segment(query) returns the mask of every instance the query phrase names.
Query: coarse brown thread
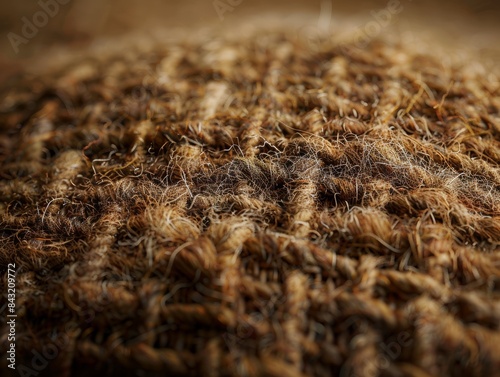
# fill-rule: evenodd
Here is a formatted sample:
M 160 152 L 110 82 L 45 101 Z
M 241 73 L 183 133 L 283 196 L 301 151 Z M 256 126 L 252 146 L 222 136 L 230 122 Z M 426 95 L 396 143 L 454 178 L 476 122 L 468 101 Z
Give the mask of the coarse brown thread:
M 4 89 L 0 112 L 1 135 L 0 212 L 2 292 L 6 292 L 6 264 L 15 262 L 20 269 L 17 279 L 17 352 L 20 364 L 31 365 L 32 349 L 42 352 L 47 343 L 57 344 L 58 354 L 40 375 L 77 376 L 96 370 L 96 375 L 291 376 L 492 376 L 500 374 L 500 111 L 500 88 L 484 72 L 417 53 L 403 43 L 375 40 L 365 49 L 327 41 L 312 50 L 305 42 L 284 33 L 254 34 L 237 41 L 220 37 L 220 44 L 195 41 L 138 48 L 104 57 L 93 56 L 41 76 L 24 77 L 13 87 Z M 7 345 L 7 327 L 1 326 L 2 355 Z

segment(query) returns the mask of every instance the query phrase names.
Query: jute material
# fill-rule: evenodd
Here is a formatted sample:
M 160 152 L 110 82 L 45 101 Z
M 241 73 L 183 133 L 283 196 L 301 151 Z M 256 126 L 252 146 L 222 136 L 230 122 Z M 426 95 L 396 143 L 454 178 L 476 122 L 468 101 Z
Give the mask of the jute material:
M 49 376 L 107 375 L 170 376 L 491 376 L 500 374 L 500 194 L 500 103 L 498 82 L 475 65 L 450 63 L 418 52 L 403 43 L 374 40 L 365 48 L 329 40 L 313 45 L 283 33 L 263 33 L 236 40 L 218 38 L 124 50 L 104 58 L 81 59 L 55 71 L 24 79 L 5 91 L 1 109 L 0 232 L 1 236 L 2 294 L 6 293 L 6 264 L 17 263 L 17 365 Z M 1 324 L 2 355 L 7 346 L 7 327 Z M 2 356 L 2 372 L 8 370 Z

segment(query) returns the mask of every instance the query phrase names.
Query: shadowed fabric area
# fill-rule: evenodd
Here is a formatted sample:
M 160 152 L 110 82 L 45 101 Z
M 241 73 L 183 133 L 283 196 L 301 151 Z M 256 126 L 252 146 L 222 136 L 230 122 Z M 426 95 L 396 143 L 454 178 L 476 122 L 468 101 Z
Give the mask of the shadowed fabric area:
M 6 264 L 17 263 L 17 365 L 50 376 L 108 375 L 153 376 L 499 376 L 500 312 L 500 100 L 498 79 L 475 63 L 458 63 L 434 57 L 400 41 L 374 39 L 365 47 L 324 39 L 314 43 L 282 32 L 259 32 L 238 38 L 216 35 L 133 48 L 105 54 L 96 53 L 38 75 L 27 75 L 4 92 L 0 112 L 1 127 L 0 210 L 2 294 L 6 292 Z M 2 354 L 6 348 L 8 328 L 3 323 L 0 334 Z

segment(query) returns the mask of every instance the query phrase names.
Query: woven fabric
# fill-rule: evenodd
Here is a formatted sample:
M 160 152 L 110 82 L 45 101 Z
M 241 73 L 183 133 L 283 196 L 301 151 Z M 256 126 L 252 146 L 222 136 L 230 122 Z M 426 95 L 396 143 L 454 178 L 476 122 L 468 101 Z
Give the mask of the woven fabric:
M 405 43 L 375 40 L 365 47 L 327 40 L 313 44 L 280 32 L 248 35 L 239 39 L 211 37 L 130 49 L 102 57 L 93 55 L 42 75 L 28 76 L 5 91 L 1 109 L 0 227 L 2 275 L 8 263 L 16 263 L 18 371 L 21 366 L 49 376 L 108 375 L 171 376 L 492 376 L 500 373 L 500 312 L 500 101 L 498 81 L 476 65 L 450 63 L 416 51 Z M 5 350 L 8 328 L 1 324 L 1 347 Z M 8 290 L 3 278 L 2 294 Z

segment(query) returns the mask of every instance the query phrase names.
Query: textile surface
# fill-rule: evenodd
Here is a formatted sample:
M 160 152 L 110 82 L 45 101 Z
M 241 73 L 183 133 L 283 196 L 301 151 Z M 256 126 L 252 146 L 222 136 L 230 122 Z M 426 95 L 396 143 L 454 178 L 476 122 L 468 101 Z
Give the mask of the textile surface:
M 451 62 L 417 51 L 405 43 L 375 38 L 365 46 L 328 39 L 311 42 L 283 32 L 255 32 L 238 39 L 222 35 L 124 49 L 113 54 L 88 56 L 39 75 L 26 76 L 4 91 L 0 111 L 0 215 L 2 294 L 7 291 L 7 264 L 16 263 L 17 365 L 50 376 L 109 375 L 158 376 L 492 376 L 500 374 L 500 144 L 499 81 L 475 62 Z M 8 327 L 1 325 L 1 350 L 7 349 Z M 1 370 L 8 370 L 3 356 Z

